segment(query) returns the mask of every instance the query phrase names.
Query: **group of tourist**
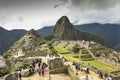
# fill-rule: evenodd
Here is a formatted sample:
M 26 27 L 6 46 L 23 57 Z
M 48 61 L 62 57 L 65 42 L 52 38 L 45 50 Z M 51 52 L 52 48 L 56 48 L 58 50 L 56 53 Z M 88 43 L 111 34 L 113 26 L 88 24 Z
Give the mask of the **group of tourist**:
M 89 70 L 89 68 L 81 68 L 81 64 L 79 63 L 73 62 L 72 65 L 74 65 L 76 70 L 76 75 L 78 75 L 78 71 L 82 71 L 80 72 L 84 71 L 86 74 L 86 76 L 82 77 L 85 78 L 80 80 L 94 80 L 87 75 L 90 73 Z M 113 80 L 112 77 L 113 76 L 108 76 L 106 72 L 106 74 L 104 74 L 100 71 L 98 72 L 98 76 L 100 79 L 104 79 L 105 77 L 105 80 Z
M 29 75 L 31 75 L 35 73 L 36 72 L 38 72 L 38 74 L 44 76 L 45 70 L 45 69 L 48 65 L 46 63 L 42 63 L 42 59 L 38 61 L 37 59 L 38 66 L 37 66 L 35 61 L 32 62 L 29 67 L 30 67 L 29 71 Z M 21 74 L 22 70 L 21 72 L 22 69 L 20 69 L 18 73 L 18 80 L 22 80 L 22 72 Z
M 76 75 L 78 74 L 78 71 L 83 71 L 87 73 L 85 74 L 89 74 L 89 68 L 81 68 L 81 67 L 80 63 L 77 63 L 73 62 L 73 66 L 74 65 L 77 72 Z
M 107 80 L 112 80 L 112 76 L 108 76 L 108 74 L 107 73 L 103 74 L 102 72 L 98 72 L 100 80 L 101 79 L 105 78 Z
M 45 69 L 48 65 L 46 63 L 42 63 L 41 59 L 38 63 L 38 68 L 35 63 L 34 61 L 31 65 L 30 63 L 30 70 L 29 68 L 30 75 L 31 75 L 37 71 L 40 76 L 42 74 L 44 76 Z
M 40 76 L 42 74 L 44 76 L 45 69 L 48 65 L 45 63 L 44 62 L 41 66 L 41 62 L 38 63 L 38 67 L 37 71 Z

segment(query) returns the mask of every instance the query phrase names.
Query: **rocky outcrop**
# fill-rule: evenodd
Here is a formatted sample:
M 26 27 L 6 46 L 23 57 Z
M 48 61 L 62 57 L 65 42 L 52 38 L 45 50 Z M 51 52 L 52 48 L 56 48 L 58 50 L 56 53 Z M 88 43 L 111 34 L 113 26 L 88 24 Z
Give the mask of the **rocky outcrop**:
M 5 75 L 5 76 L 0 78 L 0 80 L 18 80 L 18 74 L 16 73 L 11 73 L 7 75 Z
M 1 55 L 0 57 L 0 69 L 3 68 L 5 68 L 7 66 L 5 61 L 3 57 Z
M 0 58 L 0 77 L 5 75 L 9 73 L 9 66 L 6 61 L 1 55 Z

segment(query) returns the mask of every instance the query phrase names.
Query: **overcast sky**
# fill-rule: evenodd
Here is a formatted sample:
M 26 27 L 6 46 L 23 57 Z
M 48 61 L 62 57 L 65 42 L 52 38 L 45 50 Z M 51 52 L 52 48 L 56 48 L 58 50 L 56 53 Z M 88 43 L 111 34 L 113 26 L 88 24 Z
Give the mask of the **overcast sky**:
M 79 24 L 96 23 L 103 23 L 101 24 L 110 23 L 114 23 L 119 24 L 120 22 L 120 0 L 0 0 L 0 26 L 4 27 L 4 28 L 9 30 L 14 29 L 24 29 L 28 30 L 32 28 L 37 29 L 39 29 L 45 26 L 54 25 L 59 18 L 64 15 L 68 16 L 71 22 L 75 24 Z

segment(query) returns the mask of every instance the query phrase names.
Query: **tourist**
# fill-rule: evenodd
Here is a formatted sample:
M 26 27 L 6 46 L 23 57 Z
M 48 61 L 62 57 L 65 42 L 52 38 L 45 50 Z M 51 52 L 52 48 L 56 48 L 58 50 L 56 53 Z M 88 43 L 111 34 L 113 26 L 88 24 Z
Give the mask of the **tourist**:
M 105 72 L 104 74 L 105 80 L 107 80 L 108 74 Z
M 99 78 L 103 79 L 103 75 L 102 72 L 99 72 Z
M 80 63 L 76 63 L 75 66 L 75 67 L 77 71 L 80 70 Z
M 39 76 L 41 73 L 41 69 L 39 68 L 37 69 Z
M 109 76 L 107 80 L 112 80 L 112 76 Z
M 75 65 L 77 63 L 73 62 L 72 65 Z
M 45 72 L 43 67 L 41 70 L 43 76 L 44 76 L 44 72 Z
M 87 76 L 86 74 L 85 80 L 89 80 L 88 74 Z
M 87 74 L 89 74 L 89 68 L 87 68 L 86 73 Z
M 48 65 L 45 63 L 43 63 L 42 66 L 42 68 L 46 68 Z
M 41 62 L 39 62 L 38 65 L 39 69 L 41 65 Z
M 22 80 L 22 77 L 21 70 L 18 75 L 19 76 L 19 80 Z
M 33 71 L 31 67 L 29 70 L 29 74 L 32 75 L 33 73 Z

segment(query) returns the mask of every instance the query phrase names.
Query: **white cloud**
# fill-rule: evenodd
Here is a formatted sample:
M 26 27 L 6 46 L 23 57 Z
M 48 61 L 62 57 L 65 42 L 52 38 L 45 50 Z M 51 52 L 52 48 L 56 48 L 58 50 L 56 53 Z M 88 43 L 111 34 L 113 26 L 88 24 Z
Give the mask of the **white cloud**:
M 119 17 L 120 11 L 120 0 L 67 0 L 70 2 L 65 4 L 69 5 L 67 7 L 69 10 L 69 15 L 73 23 L 78 24 L 94 23 L 103 23 L 101 24 L 110 23 L 115 23 L 119 24 L 120 22 L 120 15 Z
M 0 16 L 0 26 L 2 26 L 7 29 L 11 30 L 12 29 L 26 29 L 28 30 L 32 28 L 37 29 L 39 29 L 43 27 L 44 26 L 55 25 L 56 22 L 61 16 L 66 15 L 67 15 L 72 23 L 77 24 L 94 23 L 120 23 L 120 1 L 118 0 L 33 0 L 35 1 L 30 0 L 29 2 L 25 2 L 29 0 L 27 0 L 23 2 L 19 3 L 15 0 L 12 0 L 17 2 L 12 3 L 12 2 L 5 4 L 6 2 L 3 1 L 4 3 L 4 6 L 1 6 L 3 3 L 0 3 L 0 10 L 1 11 Z M 57 5 L 57 7 L 54 6 Z

